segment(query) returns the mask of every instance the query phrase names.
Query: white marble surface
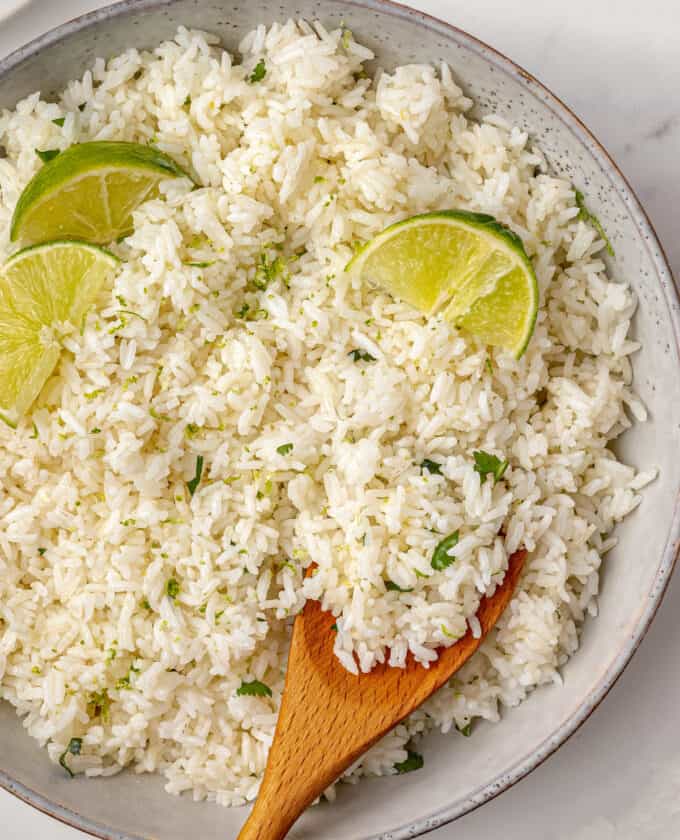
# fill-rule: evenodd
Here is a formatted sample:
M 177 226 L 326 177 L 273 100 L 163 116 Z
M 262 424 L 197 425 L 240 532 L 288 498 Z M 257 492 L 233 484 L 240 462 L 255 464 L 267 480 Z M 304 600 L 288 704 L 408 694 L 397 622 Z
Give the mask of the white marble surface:
M 680 233 L 677 204 L 680 199 L 680 23 L 675 0 L 574 0 L 567 4 L 549 0 L 477 0 L 467 3 L 451 0 L 411 0 L 411 4 L 460 26 L 500 49 L 540 78 L 575 110 L 609 149 L 643 201 L 667 251 L 676 276 L 680 278 Z M 676 723 L 680 702 L 680 621 L 680 574 L 676 577 L 645 643 L 607 700 L 573 739 L 550 760 L 513 789 L 476 812 L 430 835 L 435 840 L 486 840 L 497 835 L 509 840 L 672 840 L 680 838 L 680 729 Z M 6 19 L 3 14 L 18 5 L 17 0 L 0 0 L 0 56 L 64 20 L 106 4 L 100 0 L 34 0 Z M 4 840 L 75 840 L 86 836 L 53 821 L 0 791 L 0 837 Z

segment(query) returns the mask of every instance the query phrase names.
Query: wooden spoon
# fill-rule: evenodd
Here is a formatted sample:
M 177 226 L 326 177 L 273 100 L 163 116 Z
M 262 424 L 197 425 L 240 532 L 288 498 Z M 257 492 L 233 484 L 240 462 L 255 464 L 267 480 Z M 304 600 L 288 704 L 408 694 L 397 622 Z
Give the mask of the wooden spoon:
M 432 695 L 472 656 L 511 600 L 526 557 L 526 550 L 519 550 L 511 556 L 505 577 L 492 596 L 482 600 L 477 615 L 481 628 L 481 637 L 475 638 L 470 631 L 453 645 L 440 651 L 438 660 L 425 669 L 409 656 L 406 668 L 393 668 L 381 663 L 368 674 L 351 675 L 334 656 L 334 616 L 321 610 L 319 602 L 309 600 L 295 621 L 281 706 L 274 738 L 257 800 L 237 840 L 281 840 L 304 810 L 333 782 L 368 749 Z

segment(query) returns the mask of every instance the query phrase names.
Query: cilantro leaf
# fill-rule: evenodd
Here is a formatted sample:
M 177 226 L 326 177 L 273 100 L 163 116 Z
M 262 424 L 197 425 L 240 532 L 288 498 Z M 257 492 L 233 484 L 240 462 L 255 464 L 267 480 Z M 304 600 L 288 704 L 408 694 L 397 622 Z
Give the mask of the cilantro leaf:
M 258 62 L 251 74 L 247 77 L 247 81 L 251 84 L 259 82 L 263 80 L 266 74 L 266 66 L 264 58 L 261 58 Z
M 242 681 L 241 685 L 237 690 L 236 694 L 239 696 L 255 696 L 262 697 L 267 696 L 272 697 L 272 690 L 265 684 L 257 680 L 254 680 L 249 682 Z
M 292 451 L 294 447 L 294 443 L 287 443 L 277 447 L 276 452 L 283 456 L 288 454 Z
M 441 540 L 437 545 L 434 550 L 431 562 L 431 566 L 436 570 L 440 571 L 446 568 L 453 563 L 455 559 L 448 554 L 448 551 L 457 544 L 459 537 L 459 531 L 457 530 Z
M 486 480 L 487 475 L 493 475 L 495 483 L 502 478 L 508 466 L 508 461 L 499 459 L 497 456 L 490 454 L 482 450 L 480 450 L 473 453 L 475 463 L 474 470 L 479 473 L 482 483 Z
M 433 474 L 441 475 L 442 473 L 441 464 L 426 457 L 420 464 L 421 471 L 426 469 L 428 473 Z
M 262 290 L 266 289 L 270 283 L 280 277 L 285 281 L 287 279 L 285 262 L 279 255 L 271 260 L 264 250 L 260 255 L 253 280 L 253 284 L 257 289 Z
M 60 127 L 63 127 L 65 121 L 65 117 L 59 117 L 61 118 L 56 118 L 52 120 L 53 124 L 54 124 Z
M 82 744 L 82 738 L 71 738 L 66 749 L 59 758 L 59 763 L 68 773 L 72 779 L 75 775 L 66 763 L 66 758 L 69 754 L 77 756 L 81 754 Z
M 609 254 L 613 257 L 615 254 L 613 247 L 605 231 L 603 226 L 597 217 L 587 209 L 583 193 L 577 189 L 574 189 L 575 202 L 579 210 L 578 219 L 593 226 L 603 241 Z
M 421 754 L 411 750 L 407 750 L 407 758 L 403 761 L 394 764 L 394 768 L 399 775 L 421 769 L 424 765 L 424 760 Z
M 175 600 L 180 591 L 180 585 L 178 581 L 174 578 L 170 578 L 166 584 L 166 593 L 170 598 Z
M 55 158 L 60 154 L 60 150 L 55 149 L 47 150 L 41 150 L 35 149 L 36 154 L 44 164 L 48 163 Z
M 472 721 L 471 721 L 463 727 L 456 727 L 459 733 L 465 737 L 470 737 L 472 733 Z
M 187 482 L 187 487 L 192 497 L 193 496 L 201 480 L 203 470 L 204 458 L 199 455 L 196 460 L 195 474 L 193 479 Z
M 385 586 L 387 591 L 395 591 L 405 593 L 413 591 L 413 588 L 403 588 L 391 580 L 385 580 Z
M 354 349 L 347 354 L 351 356 L 354 362 L 364 361 L 369 362 L 376 361 L 376 358 L 366 351 L 359 349 Z

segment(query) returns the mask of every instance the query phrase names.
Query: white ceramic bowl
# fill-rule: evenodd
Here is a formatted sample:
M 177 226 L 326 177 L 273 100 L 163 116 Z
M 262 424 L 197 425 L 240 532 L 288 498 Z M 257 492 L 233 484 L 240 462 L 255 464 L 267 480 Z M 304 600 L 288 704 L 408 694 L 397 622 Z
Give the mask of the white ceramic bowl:
M 678 295 L 660 245 L 635 195 L 603 148 L 566 107 L 530 75 L 484 44 L 445 23 L 384 0 L 230 0 L 129 0 L 80 18 L 42 37 L 0 62 L 0 106 L 9 106 L 37 88 L 46 96 L 83 72 L 95 56 L 107 56 L 131 47 L 149 46 L 173 34 L 179 23 L 217 32 L 229 49 L 235 47 L 243 34 L 258 23 L 295 16 L 320 19 L 329 27 L 344 21 L 376 54 L 381 66 L 446 59 L 482 114 L 492 109 L 525 128 L 540 144 L 554 168 L 582 189 L 610 235 L 616 252 L 610 272 L 632 283 L 640 302 L 633 329 L 644 347 L 635 357 L 635 387 L 650 410 L 650 422 L 636 425 L 619 444 L 623 459 L 639 467 L 660 466 L 660 478 L 645 491 L 642 505 L 618 530 L 620 544 L 604 562 L 599 618 L 586 622 L 580 651 L 564 669 L 564 686 L 539 689 L 518 708 L 506 713 L 500 725 L 479 725 L 472 740 L 431 734 L 423 748 L 427 758 L 424 770 L 407 776 L 376 779 L 341 788 L 336 803 L 312 809 L 289 836 L 341 840 L 410 838 L 455 818 L 495 796 L 537 766 L 573 733 L 603 698 L 630 659 L 655 614 L 671 574 L 680 539 L 680 470 L 668 460 L 680 451 L 680 320 Z M 25 734 L 11 707 L 0 703 L 0 784 L 42 810 L 107 840 L 138 840 L 142 838 L 224 840 L 235 837 L 245 816 L 245 809 L 225 809 L 165 795 L 161 777 L 124 774 L 105 780 L 68 779 Z

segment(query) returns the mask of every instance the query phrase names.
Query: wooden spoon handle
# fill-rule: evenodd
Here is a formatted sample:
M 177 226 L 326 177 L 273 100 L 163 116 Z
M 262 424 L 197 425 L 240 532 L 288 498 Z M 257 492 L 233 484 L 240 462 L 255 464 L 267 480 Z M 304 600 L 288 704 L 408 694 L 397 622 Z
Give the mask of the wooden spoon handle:
M 505 579 L 491 597 L 482 599 L 477 615 L 482 633 L 476 639 L 470 631 L 452 646 L 439 651 L 439 659 L 426 669 L 409 656 L 405 668 L 391 668 L 384 664 L 378 665 L 368 674 L 352 675 L 342 667 L 333 652 L 335 634 L 332 628 L 335 617 L 322 611 L 318 602 L 310 601 L 295 621 L 285 686 L 275 733 L 258 799 L 237 840 L 281 840 L 302 812 L 370 747 L 440 688 L 476 651 L 511 599 L 522 570 L 526 552 L 522 550 L 511 556 Z

